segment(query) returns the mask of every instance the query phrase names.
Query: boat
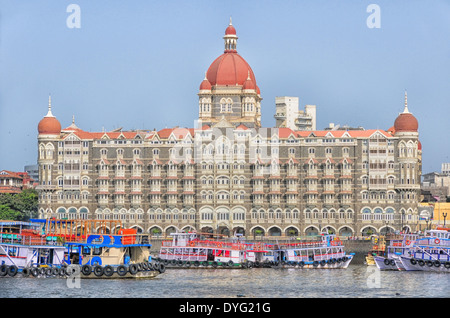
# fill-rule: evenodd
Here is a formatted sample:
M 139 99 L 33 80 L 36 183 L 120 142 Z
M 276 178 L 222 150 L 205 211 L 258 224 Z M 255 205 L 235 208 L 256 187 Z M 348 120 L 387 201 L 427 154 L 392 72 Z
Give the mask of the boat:
M 409 250 L 413 247 L 416 241 L 419 237 L 419 234 L 409 233 L 403 233 L 401 234 L 388 234 L 385 239 L 386 241 L 386 247 L 384 253 L 380 255 L 374 255 L 374 261 L 379 270 L 385 270 L 406 270 L 405 269 L 399 257 L 403 255 L 408 255 Z
M 33 222 L 13 221 L 0 221 L 0 277 L 13 277 L 20 273 L 23 277 L 43 277 L 58 276 L 64 273 L 64 254 L 65 248 L 60 240 L 56 237 L 47 235 L 42 230 L 41 224 Z
M 244 242 L 242 236 L 236 235 L 230 238 L 226 238 L 221 235 L 215 235 L 210 233 L 192 232 L 177 232 L 169 234 L 173 239 L 162 241 L 157 260 L 168 267 L 172 268 L 176 267 L 181 268 L 223 268 L 232 269 L 253 267 L 257 262 L 264 250 L 263 244 L 249 244 Z
M 374 258 L 374 256 L 380 256 L 384 255 L 385 251 L 385 236 L 372 235 L 371 238 L 372 244 L 372 248 L 368 253 L 368 254 L 365 258 L 365 264 L 369 266 L 375 266 L 376 264 Z
M 432 230 L 426 231 L 424 236 L 417 239 L 413 247 L 408 251 L 408 255 L 401 255 L 400 260 L 406 271 L 428 271 L 450 273 L 450 232 L 446 229 L 436 229 Z
M 93 220 L 75 219 L 68 220 L 51 218 L 52 219 L 33 219 L 33 222 L 42 223 L 42 230 L 47 236 L 62 242 L 64 249 L 64 257 L 63 272 L 68 276 L 93 279 L 122 278 L 154 278 L 165 271 L 165 266 L 153 261 L 150 256 L 149 234 L 138 234 L 136 229 L 124 229 L 120 220 L 105 220 L 97 219 Z
M 343 242 L 336 235 L 332 234 L 323 233 L 312 238 L 302 239 L 297 242 L 286 242 L 274 244 L 267 244 L 266 248 L 271 252 L 264 254 L 264 263 L 269 262 L 274 268 L 317 268 L 326 269 L 347 268 L 354 256 L 354 253 L 345 253 Z
M 66 263 L 71 264 L 79 265 L 80 278 L 100 279 L 113 278 L 154 278 L 165 271 L 165 266 L 157 262 L 153 262 L 150 256 L 150 249 L 152 245 L 148 243 L 148 235 L 138 234 L 134 229 L 122 230 L 117 234 L 94 234 L 88 235 L 86 242 L 70 242 L 66 243 L 67 253 Z

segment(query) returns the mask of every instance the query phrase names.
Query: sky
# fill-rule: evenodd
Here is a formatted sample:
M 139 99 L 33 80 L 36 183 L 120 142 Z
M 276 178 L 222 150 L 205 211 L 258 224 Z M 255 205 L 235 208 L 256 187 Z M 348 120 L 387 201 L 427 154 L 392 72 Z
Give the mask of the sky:
M 35 164 L 37 160 L 37 124 L 47 114 L 48 96 L 52 95 L 52 111 L 64 128 L 70 125 L 74 115 L 76 126 L 87 131 L 109 131 L 121 127 L 125 130 L 175 127 L 193 127 L 198 115 L 198 89 L 206 71 L 213 60 L 223 53 L 223 36 L 231 16 L 238 35 L 237 52 L 252 66 L 262 97 L 262 127 L 274 127 L 275 96 L 299 96 L 301 110 L 307 104 L 317 105 L 317 130 L 325 129 L 331 123 L 369 129 L 389 129 L 404 106 L 404 91 L 408 92 L 408 108 L 419 121 L 419 136 L 423 150 L 423 173 L 441 170 L 441 163 L 450 161 L 450 1 L 380 0 L 272 0 L 208 0 L 123 1 L 109 0 L 0 0 L 0 170 L 23 171 L 25 165 Z M 79 20 L 73 20 L 75 11 L 67 8 L 72 4 L 79 5 Z M 370 4 L 377 4 L 379 11 L 367 10 Z M 79 21 L 79 28 L 70 26 Z M 380 23 L 373 28 L 371 22 Z

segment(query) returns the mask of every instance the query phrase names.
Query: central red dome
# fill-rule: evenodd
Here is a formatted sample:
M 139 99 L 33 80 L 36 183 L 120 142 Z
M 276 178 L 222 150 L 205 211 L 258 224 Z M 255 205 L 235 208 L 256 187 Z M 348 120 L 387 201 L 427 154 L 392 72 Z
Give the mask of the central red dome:
M 238 53 L 226 52 L 217 58 L 210 66 L 207 72 L 207 78 L 211 85 L 233 85 L 231 86 L 241 85 L 242 86 L 247 79 L 249 75 L 252 81 L 256 86 L 256 80 L 253 72 L 250 66 Z

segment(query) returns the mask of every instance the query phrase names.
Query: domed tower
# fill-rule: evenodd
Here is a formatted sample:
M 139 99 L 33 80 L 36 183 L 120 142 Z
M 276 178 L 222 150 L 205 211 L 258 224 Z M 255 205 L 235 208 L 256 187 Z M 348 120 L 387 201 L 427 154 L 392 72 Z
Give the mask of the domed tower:
M 200 85 L 199 95 L 199 120 L 201 125 L 207 124 L 213 125 L 224 118 L 236 127 L 243 124 L 249 127 L 260 127 L 261 115 L 261 99 L 259 87 L 257 86 L 255 76 L 249 64 L 237 52 L 237 37 L 235 29 L 230 18 L 230 23 L 226 30 L 223 38 L 225 46 L 224 53 L 214 60 L 208 69 L 203 80 Z
M 51 107 L 51 96 L 49 96 L 48 107 L 48 114 L 38 123 L 38 160 L 37 160 L 39 172 L 39 185 L 37 189 L 41 191 L 43 197 L 50 197 L 55 190 L 54 178 L 52 174 L 56 173 L 54 166 L 57 162 L 57 157 L 58 141 L 60 140 L 61 130 L 61 124 L 52 113 Z M 49 208 L 40 205 L 41 208 Z
M 38 139 L 58 139 L 61 133 L 61 125 L 60 123 L 52 113 L 51 108 L 51 96 L 49 96 L 48 107 L 48 112 L 46 116 L 39 122 L 38 127 Z
M 397 152 L 399 167 L 399 172 L 397 176 L 396 188 L 400 203 L 399 212 L 405 211 L 412 209 L 416 214 L 420 195 L 420 180 L 422 172 L 421 169 L 421 146 L 419 140 L 418 126 L 418 121 L 414 115 L 408 111 L 407 92 L 405 91 L 404 111 L 398 115 L 394 123 L 394 136 L 398 137 Z

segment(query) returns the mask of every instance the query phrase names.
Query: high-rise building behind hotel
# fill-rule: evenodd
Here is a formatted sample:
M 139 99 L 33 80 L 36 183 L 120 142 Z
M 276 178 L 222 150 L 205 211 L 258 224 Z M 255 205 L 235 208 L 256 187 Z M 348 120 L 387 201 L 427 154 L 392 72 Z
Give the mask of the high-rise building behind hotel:
M 276 97 L 275 101 L 276 107 L 275 114 L 274 116 L 276 120 L 276 127 L 289 128 L 293 130 L 316 130 L 316 105 L 305 105 L 305 110 L 299 110 L 299 101 L 298 97 L 288 97 L 284 96 L 282 97 Z

